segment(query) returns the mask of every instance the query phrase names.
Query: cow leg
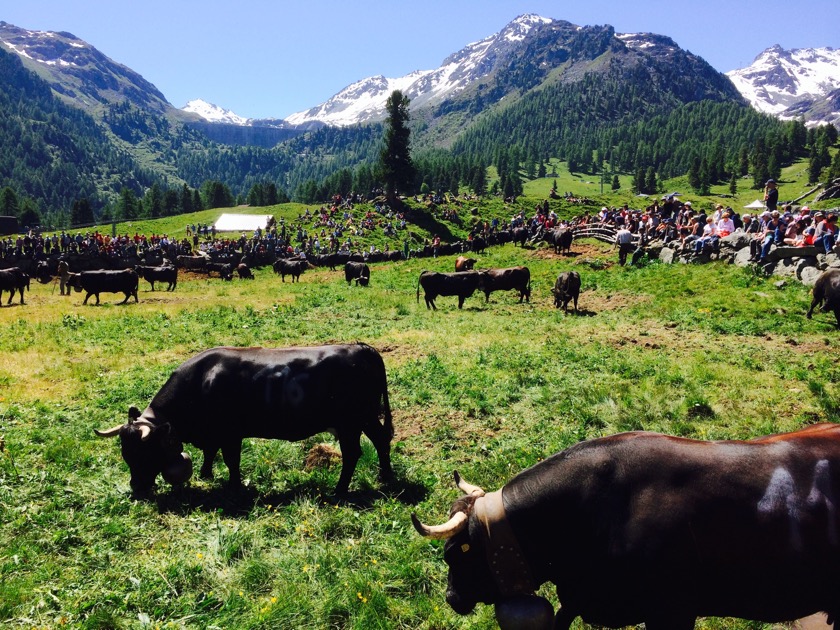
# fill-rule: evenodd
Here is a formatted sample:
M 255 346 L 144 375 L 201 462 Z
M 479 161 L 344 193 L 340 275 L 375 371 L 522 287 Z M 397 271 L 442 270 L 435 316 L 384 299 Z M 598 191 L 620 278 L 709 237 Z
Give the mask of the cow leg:
M 465 299 L 466 296 L 460 295 L 458 297 L 458 309 L 462 309 Z
M 393 472 L 390 459 L 390 437 L 389 433 L 379 421 L 378 417 L 364 425 L 363 431 L 375 446 L 378 456 L 380 467 L 380 478 L 384 481 L 389 481 L 393 479 Z
M 87 293 L 87 294 L 83 302 L 83 305 L 86 305 L 90 296 L 92 295 L 91 293 Z
M 241 440 L 235 440 L 234 442 L 226 444 L 221 448 L 224 461 L 229 470 L 229 484 L 232 486 L 241 486 L 241 480 L 240 466 L 241 458 L 241 448 L 242 444 Z
M 342 434 L 338 436 L 342 459 L 342 466 L 339 480 L 335 490 L 336 495 L 346 495 L 348 491 L 350 482 L 355 470 L 357 463 L 361 456 L 362 450 L 359 442 L 360 438 L 359 434 L 350 435 Z
M 204 457 L 200 472 L 200 477 L 204 479 L 213 479 L 213 474 L 212 470 L 214 457 L 218 451 L 218 447 L 208 447 L 203 450 Z
M 814 309 L 822 302 L 822 298 L 820 295 L 819 299 L 815 294 L 814 296 L 809 309 L 806 315 L 807 319 L 811 319 Z

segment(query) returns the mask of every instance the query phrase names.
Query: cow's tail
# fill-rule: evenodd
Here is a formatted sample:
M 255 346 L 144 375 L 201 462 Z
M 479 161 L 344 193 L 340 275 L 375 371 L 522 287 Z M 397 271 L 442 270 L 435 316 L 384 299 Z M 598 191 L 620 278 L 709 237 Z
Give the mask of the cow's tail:
M 394 430 L 388 392 L 386 372 L 383 370 L 382 400 L 383 406 L 383 412 L 384 420 L 383 425 L 390 439 L 393 439 L 394 435 Z

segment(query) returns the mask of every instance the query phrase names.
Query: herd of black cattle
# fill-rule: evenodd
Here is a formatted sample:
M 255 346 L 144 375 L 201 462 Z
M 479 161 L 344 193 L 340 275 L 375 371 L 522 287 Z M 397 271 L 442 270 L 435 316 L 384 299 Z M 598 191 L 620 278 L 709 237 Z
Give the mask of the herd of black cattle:
M 478 603 L 493 604 L 502 630 L 526 628 L 567 630 L 577 616 L 590 623 L 614 628 L 642 623 L 650 630 L 689 630 L 698 616 L 740 617 L 768 622 L 788 621 L 823 611 L 840 629 L 840 511 L 840 426 L 823 423 L 796 432 L 747 441 L 705 442 L 636 431 L 583 442 L 530 467 L 490 494 L 454 476 L 464 495 L 453 504 L 447 523 L 428 526 L 412 515 L 415 528 L 423 536 L 447 540 L 443 556 L 450 568 L 446 600 L 459 615 L 471 612 Z M 389 447 L 394 434 L 384 361 L 374 347 L 358 344 L 291 348 L 217 348 L 204 351 L 179 366 L 143 411 L 131 406 L 126 423 L 95 432 L 102 437 L 118 437 L 135 494 L 151 492 L 159 474 L 171 485 L 185 484 L 194 470 L 184 442 L 203 451 L 202 477 L 211 478 L 213 458 L 220 450 L 229 471 L 229 485 L 239 487 L 242 440 L 252 437 L 298 441 L 328 430 L 338 438 L 343 463 L 335 494 L 346 495 L 361 452 L 360 439 L 364 433 L 376 447 L 383 484 L 393 482 Z M 96 297 L 103 292 L 122 293 L 137 300 L 139 278 L 176 288 L 179 268 L 252 278 L 250 264 L 183 256 L 172 265 L 138 265 L 125 269 L 61 270 L 44 261 L 33 268 L 36 279 L 48 283 L 56 273 L 65 273 L 66 286 Z M 417 301 L 422 287 L 427 308 L 434 309 L 437 296 L 457 296 L 459 309 L 472 293 L 517 290 L 520 303 L 532 295 L 528 267 L 474 270 L 476 259 L 459 256 L 453 273 L 423 271 L 418 278 Z M 315 261 L 335 269 L 343 263 L 346 282 L 370 283 L 369 261 L 337 257 L 320 261 L 280 259 L 271 263 L 276 274 L 295 282 Z M 556 307 L 577 306 L 581 276 L 571 271 L 560 274 L 552 290 Z M 840 270 L 830 270 L 818 281 L 809 317 L 818 301 L 840 309 Z M 0 270 L 0 291 L 20 292 L 21 303 L 31 275 L 19 267 Z M 553 583 L 562 606 L 558 612 L 535 591 L 545 582 Z

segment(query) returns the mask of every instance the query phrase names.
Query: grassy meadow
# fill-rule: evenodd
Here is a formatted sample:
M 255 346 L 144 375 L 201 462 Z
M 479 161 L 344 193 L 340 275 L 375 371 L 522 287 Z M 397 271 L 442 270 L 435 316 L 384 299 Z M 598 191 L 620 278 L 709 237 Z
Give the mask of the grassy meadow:
M 283 282 L 268 269 L 256 270 L 256 280 L 229 282 L 182 274 L 176 292 L 151 291 L 142 280 L 139 304 L 117 305 L 123 296 L 103 293 L 102 306 L 82 306 L 83 293 L 62 298 L 53 285 L 33 284 L 24 304 L 0 308 L 0 625 L 12 628 L 494 628 L 493 607 L 480 606 L 471 617 L 457 617 L 446 604 L 442 544 L 421 539 L 410 525 L 411 510 L 428 522 L 443 521 L 457 493 L 450 478 L 453 470 L 491 491 L 522 469 L 582 439 L 642 428 L 704 439 L 747 438 L 822 421 L 840 421 L 840 339 L 829 313 L 805 320 L 810 291 L 793 280 L 781 288 L 748 270 L 720 264 L 619 268 L 609 246 L 594 241 L 574 244 L 575 257 L 556 257 L 545 249 L 493 248 L 479 258 L 481 267 L 527 264 L 532 271 L 532 302 L 520 305 L 511 292 L 472 296 L 459 312 L 455 298 L 439 297 L 437 313 L 416 302 L 417 277 L 422 269 L 452 270 L 454 257 L 373 265 L 371 287 L 347 287 L 340 272 L 308 270 L 299 283 Z M 337 503 L 329 496 L 338 479 L 339 465 L 304 470 L 306 451 L 332 436 L 320 435 L 301 443 L 247 440 L 243 450 L 244 491 L 232 493 L 225 488 L 226 468 L 218 457 L 213 482 L 194 478 L 185 488 L 173 489 L 161 481 L 152 500 L 133 500 L 117 441 L 97 438 L 92 431 L 124 421 L 129 405 L 145 406 L 176 365 L 201 350 L 220 344 L 274 346 L 358 341 L 374 345 L 385 357 L 396 435 L 391 446 L 398 482 L 386 488 L 377 481 L 377 457 L 366 437 L 348 502 Z M 559 271 L 576 268 L 582 276 L 581 314 L 568 316 L 554 309 L 549 291 Z M 706 619 L 698 628 L 762 628 L 744 621 Z M 189 447 L 197 468 L 202 454 Z

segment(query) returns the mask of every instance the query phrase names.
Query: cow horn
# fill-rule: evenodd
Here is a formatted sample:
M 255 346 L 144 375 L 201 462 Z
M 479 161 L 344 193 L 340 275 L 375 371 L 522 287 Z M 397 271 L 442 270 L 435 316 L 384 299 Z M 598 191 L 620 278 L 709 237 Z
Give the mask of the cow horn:
M 138 420 L 133 423 L 140 431 L 140 435 L 141 441 L 146 441 L 150 436 L 155 427 L 152 423 L 146 420 Z
M 125 425 L 121 424 L 105 430 L 94 430 L 95 434 L 100 437 L 115 437 L 118 435 Z
M 457 512 L 445 524 L 433 526 L 428 526 L 419 521 L 415 513 L 411 514 L 412 523 L 420 535 L 434 539 L 446 539 L 455 535 L 461 531 L 466 527 L 468 520 L 467 514 L 463 512 Z
M 482 488 L 468 483 L 462 479 L 457 471 L 453 471 L 453 476 L 457 487 L 466 494 L 478 497 L 484 496 L 486 493 Z

